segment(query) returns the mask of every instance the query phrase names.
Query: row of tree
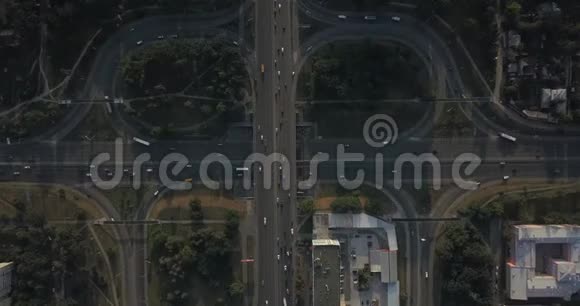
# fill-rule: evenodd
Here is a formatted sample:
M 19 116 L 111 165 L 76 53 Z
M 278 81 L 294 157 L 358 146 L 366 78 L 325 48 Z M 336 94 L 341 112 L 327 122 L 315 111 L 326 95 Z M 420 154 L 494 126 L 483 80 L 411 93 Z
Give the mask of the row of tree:
M 96 305 L 91 293 L 92 283 L 100 287 L 99 289 L 106 292 L 107 284 L 95 269 L 88 269 L 86 265 L 88 258 L 90 241 L 87 228 L 76 225 L 72 226 L 54 227 L 48 225 L 44 217 L 28 211 L 25 204 L 16 203 L 17 213 L 12 219 L 2 215 L 0 226 L 0 262 L 14 262 L 12 293 L 12 305 L 45 305 L 53 303 L 61 305 Z
M 227 302 L 232 303 L 238 302 L 245 291 L 244 284 L 237 280 L 232 280 L 231 254 L 238 235 L 239 215 L 233 211 L 228 211 L 226 215 L 226 223 L 224 231 L 206 227 L 203 222 L 204 216 L 200 200 L 193 200 L 190 204 L 190 218 L 193 222 L 191 230 L 188 235 L 172 233 L 167 227 L 153 227 L 150 237 L 152 244 L 152 255 L 160 280 L 162 299 L 170 305 L 182 305 L 189 300 L 190 287 L 193 275 L 200 277 L 212 287 L 218 288 L 222 287 L 227 288 L 229 295 Z

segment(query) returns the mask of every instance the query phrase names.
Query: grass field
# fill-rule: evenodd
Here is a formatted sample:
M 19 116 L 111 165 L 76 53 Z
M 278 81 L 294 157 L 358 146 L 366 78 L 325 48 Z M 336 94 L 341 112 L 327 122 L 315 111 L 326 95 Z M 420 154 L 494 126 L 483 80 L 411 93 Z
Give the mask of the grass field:
M 16 211 L 15 204 L 20 203 L 24 204 L 27 210 L 45 216 L 47 220 L 74 220 L 81 213 L 90 219 L 95 219 L 102 218 L 103 214 L 98 210 L 96 202 L 77 191 L 64 186 L 54 185 L 45 185 L 22 183 L 0 183 L 0 205 L 3 215 L 12 216 Z
M 245 214 L 247 205 L 244 201 L 227 196 L 213 191 L 195 188 L 191 191 L 174 192 L 165 196 L 157 201 L 150 212 L 149 218 L 168 219 L 189 219 L 189 203 L 195 199 L 200 199 L 205 219 L 210 220 L 221 220 L 227 210 L 233 210 L 238 212 L 242 218 Z

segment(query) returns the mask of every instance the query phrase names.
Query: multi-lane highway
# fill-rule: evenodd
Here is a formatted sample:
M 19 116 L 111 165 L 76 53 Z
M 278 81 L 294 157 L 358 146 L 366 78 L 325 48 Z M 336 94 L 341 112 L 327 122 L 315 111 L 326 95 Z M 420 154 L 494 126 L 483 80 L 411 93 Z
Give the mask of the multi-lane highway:
M 295 114 L 291 88 L 293 88 L 294 72 L 294 43 L 296 32 L 293 2 L 285 0 L 257 2 L 256 7 L 256 47 L 258 86 L 254 127 L 256 152 L 265 154 L 280 153 L 285 156 L 281 165 L 288 165 L 292 171 L 286 174 L 276 163 L 272 177 L 266 178 L 262 177 L 263 170 L 258 170 L 259 176 L 255 189 L 258 224 L 258 281 L 260 285 L 258 303 L 262 304 L 282 305 L 284 299 L 292 306 L 292 256 L 287 256 L 292 248 L 293 237 L 290 232 L 293 225 L 295 198 L 294 188 L 295 168 Z M 272 188 L 264 188 L 263 180 L 272 180 Z M 290 183 L 290 189 L 283 188 L 287 179 Z

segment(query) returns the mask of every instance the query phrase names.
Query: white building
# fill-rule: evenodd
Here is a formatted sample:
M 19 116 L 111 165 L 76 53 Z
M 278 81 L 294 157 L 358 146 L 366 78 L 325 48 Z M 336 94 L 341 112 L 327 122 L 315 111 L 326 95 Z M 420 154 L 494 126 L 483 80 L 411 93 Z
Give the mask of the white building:
M 511 261 L 507 263 L 506 275 L 507 289 L 511 300 L 528 300 L 528 298 L 562 298 L 569 301 L 571 295 L 580 290 L 580 226 L 572 225 L 520 225 L 512 227 L 514 235 L 511 250 Z
M 379 281 L 377 285 L 377 289 L 380 294 L 380 299 L 376 295 L 377 305 L 399 306 L 400 298 L 400 291 L 398 277 L 398 267 L 397 263 L 398 249 L 395 227 L 393 223 L 363 213 L 357 214 L 318 213 L 314 215 L 314 236 L 320 238 L 325 237 L 329 237 L 331 232 L 335 231 L 340 232 L 351 232 L 355 237 L 350 239 L 351 254 L 356 260 L 351 260 L 350 267 L 354 270 L 359 270 L 368 265 L 372 274 L 376 275 Z M 382 237 L 386 239 L 387 244 L 380 249 L 376 243 L 373 243 L 374 247 L 368 244 L 374 240 L 367 237 L 356 238 L 356 235 L 366 231 L 374 231 Z M 375 298 L 366 298 L 366 300 L 372 300 Z M 322 243 L 317 242 L 318 246 Z M 319 304 L 313 304 L 319 306 Z

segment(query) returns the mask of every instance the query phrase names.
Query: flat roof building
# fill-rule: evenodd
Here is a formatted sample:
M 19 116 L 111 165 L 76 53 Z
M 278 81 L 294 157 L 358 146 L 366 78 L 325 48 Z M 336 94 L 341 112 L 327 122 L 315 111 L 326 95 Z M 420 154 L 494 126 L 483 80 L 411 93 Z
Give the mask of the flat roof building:
M 312 241 L 313 249 L 312 247 L 313 287 L 313 305 L 322 306 L 340 306 L 340 244 L 337 240 L 327 239 L 316 239 Z
M 507 290 L 511 300 L 527 300 L 531 298 L 561 298 L 568 301 L 572 295 L 580 289 L 580 226 L 572 225 L 519 225 L 513 227 L 513 233 L 511 261 L 507 263 Z
M 340 294 L 331 294 L 339 300 L 321 300 L 327 298 L 324 291 L 333 292 L 334 281 L 331 286 L 317 279 L 316 265 L 320 262 L 324 262 L 323 258 L 334 258 L 339 261 L 331 266 L 338 266 L 336 277 L 339 293 L 342 287 L 345 291 L 345 298 L 350 301 L 351 306 L 364 302 L 379 306 L 398 306 L 400 298 L 397 257 L 399 252 L 394 224 L 363 213 L 357 214 L 317 213 L 313 219 L 313 232 L 315 239 L 313 243 L 314 284 L 313 289 L 314 301 L 313 305 L 337 305 L 340 301 Z M 362 288 L 357 276 L 365 269 L 370 270 L 371 278 Z M 344 260 L 344 274 L 342 274 L 341 260 Z M 331 240 L 330 237 L 337 237 L 341 240 Z M 332 254 L 328 249 L 333 245 Z M 332 267 L 328 264 L 322 265 L 326 267 Z M 339 258 L 340 253 L 344 258 Z M 318 277 L 325 281 L 327 279 Z

